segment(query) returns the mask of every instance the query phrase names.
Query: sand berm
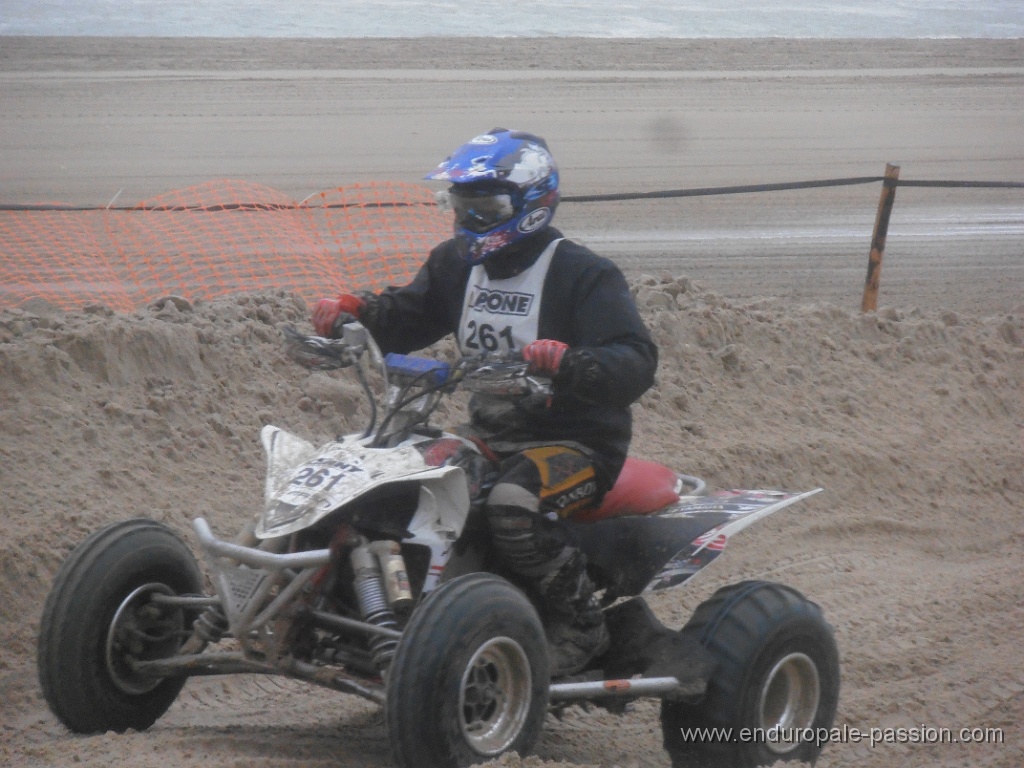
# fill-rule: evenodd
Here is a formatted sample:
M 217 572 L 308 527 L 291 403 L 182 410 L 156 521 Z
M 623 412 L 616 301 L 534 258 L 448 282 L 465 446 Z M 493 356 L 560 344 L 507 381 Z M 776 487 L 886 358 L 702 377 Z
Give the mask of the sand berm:
M 819 766 L 1018 766 L 1024 763 L 1023 604 L 1024 486 L 1024 306 L 1000 316 L 906 308 L 864 314 L 828 304 L 796 304 L 775 298 L 732 300 L 683 275 L 639 275 L 631 283 L 662 354 L 657 384 L 636 404 L 633 453 L 703 477 L 711 487 L 825 488 L 825 492 L 741 534 L 714 567 L 690 588 L 658 594 L 651 602 L 662 620 L 677 626 L 719 586 L 750 577 L 788 582 L 822 605 L 837 634 L 844 672 L 838 723 L 864 729 L 915 725 L 996 729 L 1002 744 L 830 744 Z M 0 595 L 0 763 L 15 766 L 374 766 L 391 764 L 381 713 L 369 704 L 279 678 L 193 679 L 165 717 L 147 732 L 80 737 L 69 734 L 46 710 L 35 677 L 35 640 L 42 605 L 60 563 L 76 543 L 106 523 L 144 514 L 191 536 L 190 519 L 202 514 L 222 536 L 234 532 L 261 504 L 263 461 L 257 432 L 271 422 L 318 441 L 364 424 L 367 412 L 354 382 L 301 369 L 284 355 L 280 326 L 306 324 L 306 303 L 290 294 L 269 292 L 192 303 L 161 301 L 130 315 L 115 315 L 99 305 L 68 313 L 29 308 L 0 311 Z M 561 722 L 550 717 L 534 758 L 503 757 L 501 765 L 665 766 L 655 703 L 642 701 L 623 717 L 574 710 Z M 442 423 L 462 417 L 456 402 L 439 416 Z

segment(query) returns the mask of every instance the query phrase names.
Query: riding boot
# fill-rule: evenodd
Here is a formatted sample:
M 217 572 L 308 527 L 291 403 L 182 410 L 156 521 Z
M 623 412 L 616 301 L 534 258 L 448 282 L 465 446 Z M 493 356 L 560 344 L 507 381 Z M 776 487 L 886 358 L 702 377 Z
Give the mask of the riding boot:
M 552 677 L 577 673 L 593 658 L 606 650 L 609 640 L 603 614 L 594 593 L 594 587 L 587 574 L 585 557 L 580 550 L 568 543 L 566 533 L 561 526 L 519 506 L 490 503 L 487 508 L 488 519 L 497 551 L 510 569 L 533 585 L 541 600 L 540 610 L 547 632 L 551 657 Z M 516 490 L 506 488 L 500 492 L 506 495 Z
M 578 673 L 608 648 L 610 641 L 603 612 L 594 593 L 594 586 L 586 572 L 586 559 L 578 549 L 568 549 L 568 559 L 556 570 L 544 577 L 537 586 L 544 600 L 546 612 L 546 631 L 549 644 L 552 678 Z

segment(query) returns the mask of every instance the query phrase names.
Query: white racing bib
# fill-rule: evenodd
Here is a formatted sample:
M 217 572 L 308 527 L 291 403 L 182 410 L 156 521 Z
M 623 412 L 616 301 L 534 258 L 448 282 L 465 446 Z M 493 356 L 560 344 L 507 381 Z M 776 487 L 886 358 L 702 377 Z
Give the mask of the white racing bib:
M 483 353 L 502 353 L 521 349 L 538 338 L 537 334 L 542 292 L 548 269 L 561 238 L 551 242 L 533 265 L 521 274 L 506 279 L 490 280 L 482 263 L 473 267 L 468 280 L 458 332 L 458 341 L 462 355 L 475 355 Z

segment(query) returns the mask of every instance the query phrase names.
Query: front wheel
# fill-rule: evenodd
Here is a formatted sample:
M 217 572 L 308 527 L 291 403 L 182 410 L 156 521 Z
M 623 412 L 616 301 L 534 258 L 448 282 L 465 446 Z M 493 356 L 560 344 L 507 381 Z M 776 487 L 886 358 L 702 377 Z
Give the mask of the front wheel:
M 173 702 L 185 682 L 185 677 L 160 678 L 138 674 L 132 666 L 132 660 L 157 660 L 174 655 L 182 645 L 191 617 L 183 609 L 153 600 L 156 595 L 202 594 L 204 582 L 195 559 L 182 539 L 165 525 L 152 520 L 136 519 L 111 525 L 94 533 L 73 550 L 60 569 L 45 604 L 41 620 L 37 659 L 41 689 L 51 710 L 72 732 L 85 733 L 147 729 Z
M 719 767 L 753 768 L 781 761 L 814 762 L 827 739 L 837 708 L 840 677 L 838 655 L 832 631 L 816 605 L 788 586 L 756 580 L 725 587 L 699 606 L 682 632 L 693 634 L 718 663 L 703 700 L 697 704 L 663 701 L 661 718 L 665 747 L 672 759 L 673 768 Z
M 389 672 L 386 700 L 387 721 L 395 762 L 401 768 L 459 768 L 491 759 L 509 751 L 527 754 L 539 736 L 548 703 L 549 665 L 545 635 L 536 611 L 525 595 L 499 576 L 474 572 L 441 585 L 417 608 L 404 632 Z

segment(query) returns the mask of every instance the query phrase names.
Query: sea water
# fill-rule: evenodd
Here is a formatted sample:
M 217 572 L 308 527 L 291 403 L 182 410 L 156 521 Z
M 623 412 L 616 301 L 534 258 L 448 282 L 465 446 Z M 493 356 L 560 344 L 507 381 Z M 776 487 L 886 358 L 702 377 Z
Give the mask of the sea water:
M 210 37 L 289 37 L 554 36 L 708 38 L 782 37 L 791 38 L 1024 38 L 1024 0 L 589 0 L 580 3 L 569 0 L 0 0 L 0 35 L 44 35 Z

